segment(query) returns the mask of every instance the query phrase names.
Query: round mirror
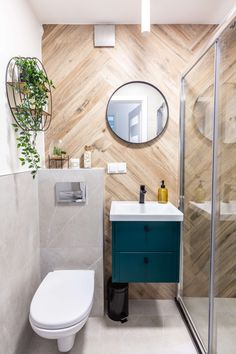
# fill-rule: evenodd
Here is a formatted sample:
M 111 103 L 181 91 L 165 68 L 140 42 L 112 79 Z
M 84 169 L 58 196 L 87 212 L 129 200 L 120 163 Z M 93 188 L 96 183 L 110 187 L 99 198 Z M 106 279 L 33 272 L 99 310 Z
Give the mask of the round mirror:
M 108 103 L 107 108 L 106 116 L 108 124 L 111 129 L 118 137 L 127 142 L 132 143 L 145 143 L 152 140 L 161 134 L 164 130 L 167 124 L 168 118 L 168 104 L 163 94 L 154 86 L 145 82 L 129 82 L 118 88 L 112 95 Z

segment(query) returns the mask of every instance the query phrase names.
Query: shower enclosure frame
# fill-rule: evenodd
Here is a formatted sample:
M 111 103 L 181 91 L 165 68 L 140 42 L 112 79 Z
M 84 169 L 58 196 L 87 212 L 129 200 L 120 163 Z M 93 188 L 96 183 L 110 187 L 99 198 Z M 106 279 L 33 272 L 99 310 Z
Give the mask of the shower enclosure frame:
M 179 207 L 184 214 L 184 202 L 185 192 L 184 188 L 185 156 L 185 107 L 186 103 L 185 98 L 185 78 L 211 49 L 214 48 L 214 71 L 213 82 L 214 86 L 213 95 L 213 136 L 211 148 L 212 149 L 211 186 L 211 212 L 210 235 L 210 258 L 208 292 L 208 336 L 207 345 L 204 344 L 202 340 L 187 308 L 185 305 L 183 297 L 183 226 L 182 224 L 181 237 L 180 276 L 181 280 L 178 286 L 177 298 L 176 299 L 177 305 L 185 320 L 199 353 L 204 354 L 213 354 L 213 349 L 214 311 L 214 307 L 215 265 L 215 250 L 216 234 L 217 212 L 217 183 L 218 161 L 218 136 L 219 114 L 219 96 L 220 74 L 220 37 L 232 22 L 235 18 L 235 8 L 234 8 L 228 19 L 221 27 L 207 47 L 194 63 L 181 77 L 180 98 L 180 133 L 179 137 L 180 145 L 180 184 Z

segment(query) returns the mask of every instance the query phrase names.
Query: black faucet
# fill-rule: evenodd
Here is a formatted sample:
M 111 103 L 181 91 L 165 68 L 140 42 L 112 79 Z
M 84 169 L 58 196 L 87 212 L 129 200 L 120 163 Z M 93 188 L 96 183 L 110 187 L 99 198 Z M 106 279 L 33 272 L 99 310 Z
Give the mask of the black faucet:
M 140 185 L 140 190 L 139 199 L 139 203 L 144 204 L 145 200 L 145 193 L 147 192 L 145 188 L 145 185 Z

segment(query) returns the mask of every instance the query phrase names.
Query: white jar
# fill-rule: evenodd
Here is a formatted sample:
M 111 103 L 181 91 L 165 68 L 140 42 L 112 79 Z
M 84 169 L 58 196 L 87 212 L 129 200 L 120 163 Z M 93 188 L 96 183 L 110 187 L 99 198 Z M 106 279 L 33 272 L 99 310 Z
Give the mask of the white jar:
M 80 159 L 78 158 L 71 158 L 70 161 L 70 168 L 73 169 L 80 168 Z

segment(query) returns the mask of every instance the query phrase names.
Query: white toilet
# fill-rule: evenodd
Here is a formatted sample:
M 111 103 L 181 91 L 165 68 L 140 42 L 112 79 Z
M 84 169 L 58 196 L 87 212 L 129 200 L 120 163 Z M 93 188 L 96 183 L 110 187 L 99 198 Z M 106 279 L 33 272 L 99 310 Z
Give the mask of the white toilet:
M 49 339 L 57 339 L 58 350 L 62 352 L 70 351 L 73 347 L 76 334 L 85 324 L 89 316 L 93 304 L 94 286 L 94 271 L 90 270 L 62 270 L 51 272 L 45 277 L 35 294 L 31 302 L 29 320 L 33 330 L 41 337 Z

